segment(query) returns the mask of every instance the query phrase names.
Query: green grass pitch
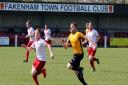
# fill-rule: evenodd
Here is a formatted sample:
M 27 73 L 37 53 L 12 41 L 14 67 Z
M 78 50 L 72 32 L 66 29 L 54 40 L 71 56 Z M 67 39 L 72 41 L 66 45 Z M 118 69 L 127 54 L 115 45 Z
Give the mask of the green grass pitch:
M 107 49 L 102 48 L 98 48 L 96 56 L 100 59 L 100 63 L 102 64 L 98 65 L 96 63 L 96 72 L 91 72 L 91 69 L 88 60 L 86 56 L 87 54 L 86 49 L 84 49 L 85 53 L 85 56 L 81 63 L 81 66 L 84 67 L 84 76 L 89 85 L 128 85 L 128 49 L 126 48 L 105 48 Z M 35 52 L 33 51 L 31 52 L 28 63 L 24 63 L 22 62 L 24 59 L 25 53 L 25 49 L 20 47 L 17 48 L 13 47 L 0 47 L 0 85 L 34 85 L 34 83 L 30 74 L 31 66 L 35 56 Z M 47 62 L 46 66 L 47 70 L 47 77 L 48 78 L 44 79 L 41 74 L 38 78 L 40 83 L 40 85 L 82 85 L 78 80 L 74 73 L 66 68 L 66 66 L 68 62 L 72 57 L 72 52 L 71 48 L 65 50 L 62 48 L 53 48 L 55 56 L 55 58 L 54 60 L 50 59 L 47 49 Z

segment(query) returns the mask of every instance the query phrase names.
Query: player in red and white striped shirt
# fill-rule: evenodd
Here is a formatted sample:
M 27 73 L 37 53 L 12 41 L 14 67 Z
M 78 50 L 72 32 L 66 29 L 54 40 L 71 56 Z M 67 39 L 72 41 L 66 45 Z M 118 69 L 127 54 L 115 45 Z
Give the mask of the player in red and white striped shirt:
M 100 38 L 99 33 L 95 29 L 93 29 L 93 25 L 92 25 L 92 22 L 90 22 L 88 23 L 88 29 L 89 29 L 88 33 L 86 35 L 87 38 L 92 41 L 92 42 L 89 41 L 89 45 L 88 45 L 88 57 L 89 57 L 90 64 L 93 69 L 93 71 L 95 71 L 94 61 L 97 61 L 97 63 L 99 64 L 99 59 L 98 59 L 95 57 L 95 54 L 96 54 L 97 44 Z M 94 44 L 94 43 L 96 43 Z M 93 42 L 93 43 L 92 42 Z
M 31 24 L 31 21 L 27 21 L 26 23 L 27 31 L 28 34 L 24 37 L 29 38 L 29 42 L 28 42 L 27 46 L 30 47 L 34 40 L 34 29 Z M 29 53 L 30 52 L 26 50 L 26 54 L 25 58 L 27 58 L 23 61 L 25 62 L 28 62 Z
M 51 50 L 51 47 L 47 42 L 46 43 L 44 39 L 41 39 L 41 33 L 40 29 L 36 29 L 35 32 L 35 40 L 30 47 L 25 46 L 27 45 L 21 45 L 24 47 L 29 51 L 31 51 L 33 49 L 37 50 L 36 51 L 36 55 L 35 59 L 33 63 L 31 72 L 33 79 L 35 83 L 35 85 L 39 85 L 39 83 L 37 77 L 38 75 L 42 73 L 45 79 L 46 75 L 46 69 L 44 68 L 46 61 L 46 48 L 45 47 L 47 46 L 49 50 L 50 54 L 50 56 L 53 56 L 53 54 Z
M 51 35 L 51 30 L 47 27 L 49 26 L 45 25 L 44 32 L 44 36 L 45 40 L 51 47 L 52 48 Z M 54 59 L 54 56 L 51 56 L 52 59 Z

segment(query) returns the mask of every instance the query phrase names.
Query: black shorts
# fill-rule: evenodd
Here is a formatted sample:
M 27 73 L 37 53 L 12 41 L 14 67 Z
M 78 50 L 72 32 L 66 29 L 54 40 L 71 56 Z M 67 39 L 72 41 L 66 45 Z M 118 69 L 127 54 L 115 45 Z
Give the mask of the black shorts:
M 84 54 L 74 54 L 73 58 L 71 59 L 69 63 L 73 66 L 73 70 L 77 70 L 80 66 L 80 62 L 83 58 Z

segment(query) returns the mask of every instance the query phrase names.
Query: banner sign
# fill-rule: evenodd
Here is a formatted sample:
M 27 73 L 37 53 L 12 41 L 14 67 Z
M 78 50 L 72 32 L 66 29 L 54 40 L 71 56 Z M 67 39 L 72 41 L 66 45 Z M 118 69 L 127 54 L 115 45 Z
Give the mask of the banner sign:
M 0 45 L 9 45 L 9 37 L 0 37 Z
M 75 12 L 90 13 L 114 13 L 114 6 L 112 5 L 96 5 L 80 4 L 63 4 L 47 3 L 22 3 L 6 2 L 0 2 L 0 10 L 7 11 L 32 11 L 47 12 Z

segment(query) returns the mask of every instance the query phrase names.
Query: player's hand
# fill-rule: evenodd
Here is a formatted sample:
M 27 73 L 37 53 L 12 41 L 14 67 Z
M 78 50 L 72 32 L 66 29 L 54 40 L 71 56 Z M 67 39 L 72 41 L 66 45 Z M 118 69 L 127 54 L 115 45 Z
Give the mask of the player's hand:
M 54 59 L 54 56 L 52 52 L 50 52 L 50 55 L 51 59 Z
M 54 59 L 54 56 L 51 56 L 51 59 Z
M 93 44 L 96 48 L 97 44 L 94 42 L 93 43 Z

